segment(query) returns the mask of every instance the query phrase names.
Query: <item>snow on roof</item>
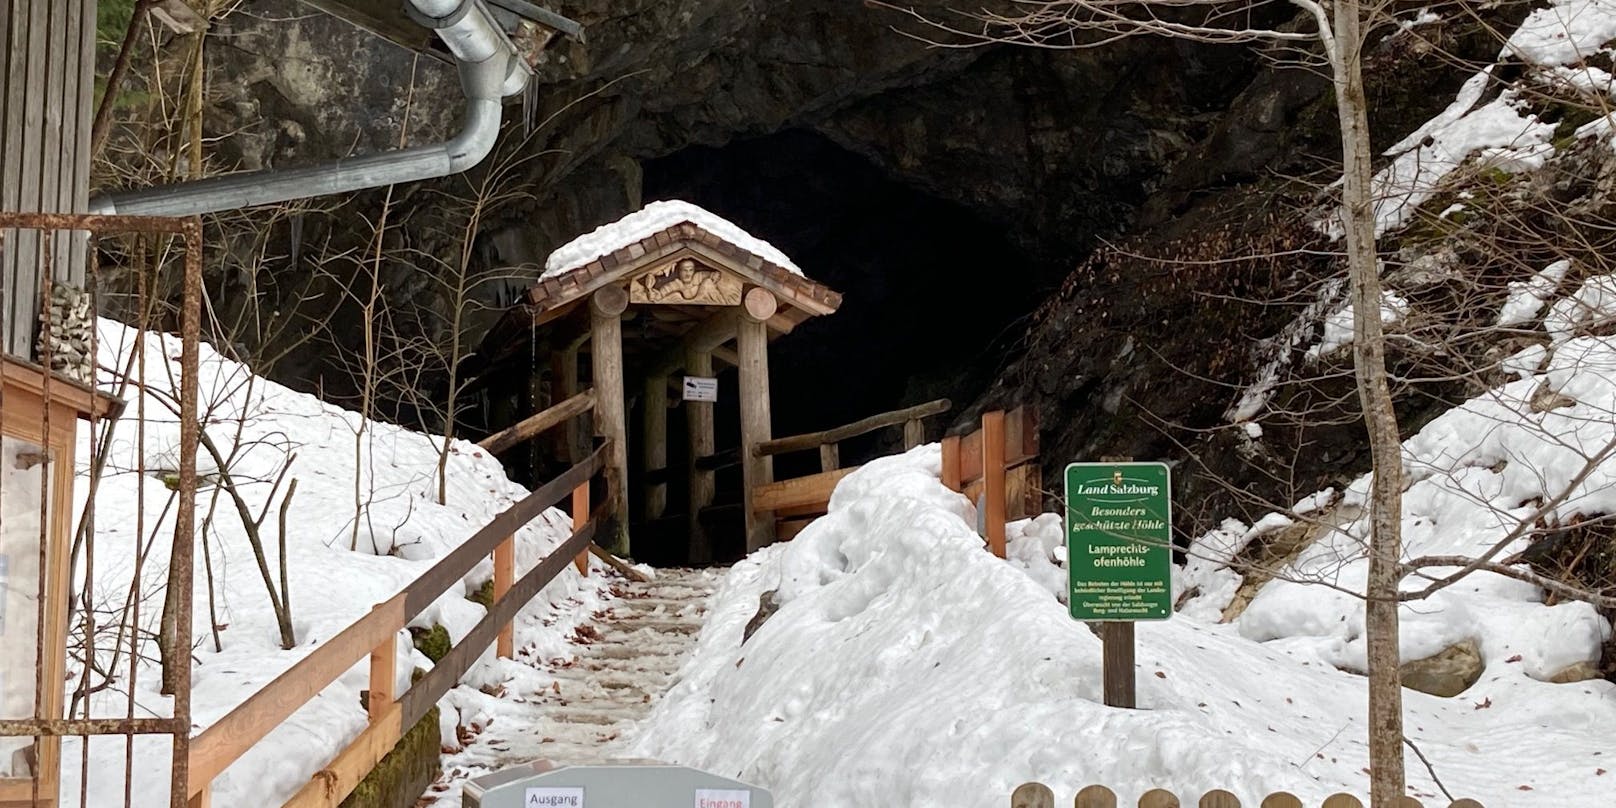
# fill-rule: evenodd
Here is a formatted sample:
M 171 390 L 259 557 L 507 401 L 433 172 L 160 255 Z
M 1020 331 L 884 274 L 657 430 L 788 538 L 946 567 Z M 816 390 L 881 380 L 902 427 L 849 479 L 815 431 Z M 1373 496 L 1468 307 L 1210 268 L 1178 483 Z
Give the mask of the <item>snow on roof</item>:
M 797 275 L 806 277 L 801 269 L 782 252 L 767 242 L 751 235 L 737 225 L 694 204 L 678 200 L 652 202 L 640 210 L 576 238 L 554 251 L 547 260 L 541 279 L 558 276 L 671 227 L 688 222 L 738 247 Z

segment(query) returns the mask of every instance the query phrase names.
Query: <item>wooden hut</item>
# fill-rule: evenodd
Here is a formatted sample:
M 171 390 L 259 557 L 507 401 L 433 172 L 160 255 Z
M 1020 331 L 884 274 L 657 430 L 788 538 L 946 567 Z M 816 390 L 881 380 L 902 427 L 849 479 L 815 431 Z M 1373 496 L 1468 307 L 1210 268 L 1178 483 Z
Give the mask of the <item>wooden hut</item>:
M 607 495 L 628 504 L 631 453 L 639 458 L 642 502 L 633 510 L 648 522 L 662 518 L 667 506 L 668 414 L 671 394 L 683 399 L 688 441 L 688 523 L 692 560 L 702 561 L 710 550 L 700 516 L 713 503 L 716 448 L 711 381 L 720 363 L 738 368 L 739 430 L 745 541 L 748 552 L 773 541 L 774 516 L 752 509 L 752 490 L 772 480 L 772 458 L 756 455 L 755 446 L 771 438 L 768 343 L 809 319 L 836 311 L 841 295 L 807 277 L 784 254 L 724 219 L 686 202 L 659 202 L 574 240 L 551 255 L 541 277 L 506 315 L 485 344 L 485 358 L 494 361 L 527 348 L 550 359 L 540 367 L 550 372 L 548 404 L 567 400 L 579 393 L 580 361 L 587 359 L 593 394 L 595 433 L 612 442 Z M 643 395 L 639 445 L 630 447 L 629 394 Z M 629 552 L 627 524 L 602 539 L 609 550 Z

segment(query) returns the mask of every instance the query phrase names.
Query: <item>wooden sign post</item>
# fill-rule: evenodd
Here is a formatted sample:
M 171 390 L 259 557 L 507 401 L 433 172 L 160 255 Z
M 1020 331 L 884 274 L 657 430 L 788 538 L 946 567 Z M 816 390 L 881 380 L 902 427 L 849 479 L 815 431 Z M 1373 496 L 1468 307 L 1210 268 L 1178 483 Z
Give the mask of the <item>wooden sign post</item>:
M 1104 699 L 1106 705 L 1133 709 L 1136 705 L 1134 620 L 1164 620 L 1171 617 L 1171 517 L 1170 472 L 1164 463 L 1070 463 L 1065 474 L 1069 612 L 1074 619 L 1102 624 Z

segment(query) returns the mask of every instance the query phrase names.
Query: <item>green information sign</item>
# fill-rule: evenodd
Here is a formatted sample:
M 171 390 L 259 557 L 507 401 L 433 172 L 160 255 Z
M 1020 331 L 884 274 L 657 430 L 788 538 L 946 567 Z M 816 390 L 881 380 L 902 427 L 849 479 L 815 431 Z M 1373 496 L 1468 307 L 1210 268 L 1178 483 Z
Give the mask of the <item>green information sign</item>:
M 1169 619 L 1172 611 L 1171 576 L 1171 517 L 1170 474 L 1167 465 L 1153 462 L 1075 463 L 1066 466 L 1065 481 L 1070 614 L 1074 619 L 1086 621 L 1136 621 Z

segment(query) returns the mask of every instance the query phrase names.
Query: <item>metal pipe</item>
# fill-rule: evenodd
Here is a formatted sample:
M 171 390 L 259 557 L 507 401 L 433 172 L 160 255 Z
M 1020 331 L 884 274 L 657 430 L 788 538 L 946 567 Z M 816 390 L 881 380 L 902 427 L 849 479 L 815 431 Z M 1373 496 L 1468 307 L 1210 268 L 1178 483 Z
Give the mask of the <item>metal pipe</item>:
M 93 197 L 88 205 L 92 213 L 161 216 L 184 216 L 284 202 L 296 199 L 357 191 L 386 185 L 438 178 L 470 169 L 487 157 L 497 140 L 502 114 L 502 98 L 524 90 L 531 72 L 480 0 L 408 0 L 420 22 L 436 30 L 457 60 L 467 107 L 460 132 L 446 142 L 355 158 L 348 158 L 305 168 L 241 173 L 135 191 Z

